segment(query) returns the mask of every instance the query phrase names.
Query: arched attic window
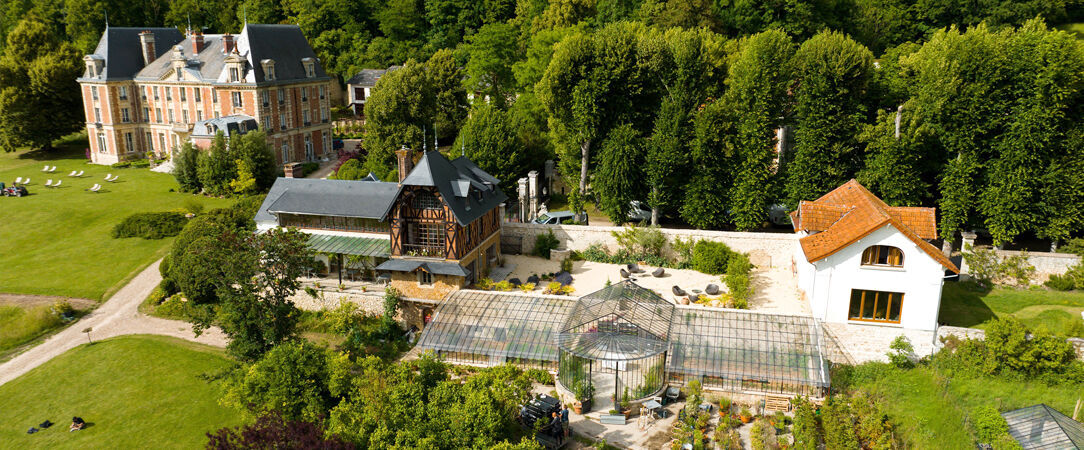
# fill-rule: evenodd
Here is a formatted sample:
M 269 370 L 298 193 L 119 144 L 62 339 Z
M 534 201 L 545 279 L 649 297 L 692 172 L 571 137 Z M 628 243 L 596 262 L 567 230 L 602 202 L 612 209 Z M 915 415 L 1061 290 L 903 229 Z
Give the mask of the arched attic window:
M 896 247 L 880 245 L 873 245 L 864 250 L 862 257 L 862 265 L 867 266 L 896 267 L 903 267 L 904 258 L 902 250 Z

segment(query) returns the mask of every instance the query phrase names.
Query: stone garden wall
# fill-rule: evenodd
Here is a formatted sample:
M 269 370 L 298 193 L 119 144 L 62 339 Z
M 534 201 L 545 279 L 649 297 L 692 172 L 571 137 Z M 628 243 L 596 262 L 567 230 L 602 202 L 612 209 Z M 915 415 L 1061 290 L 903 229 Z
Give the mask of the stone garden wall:
M 677 238 L 723 242 L 732 249 L 749 255 L 752 263 L 762 268 L 775 267 L 789 267 L 798 244 L 798 237 L 793 233 L 737 232 L 687 229 L 676 229 L 660 228 L 672 243 Z M 501 238 L 502 252 L 510 254 L 526 254 L 532 250 L 537 236 L 551 230 L 561 243 L 562 248 L 581 251 L 593 244 L 602 244 L 612 251 L 618 248 L 617 242 L 611 232 L 623 230 L 623 227 L 584 226 L 580 225 L 544 225 L 525 223 L 507 223 L 502 224 L 502 234 Z

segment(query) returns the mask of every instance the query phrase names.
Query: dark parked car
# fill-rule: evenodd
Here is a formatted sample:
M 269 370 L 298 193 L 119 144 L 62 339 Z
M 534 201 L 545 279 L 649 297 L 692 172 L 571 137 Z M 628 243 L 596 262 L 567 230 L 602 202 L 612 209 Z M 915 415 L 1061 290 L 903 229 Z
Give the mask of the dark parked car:
M 2 188 L 1 192 L 3 196 L 14 197 L 20 197 L 28 195 L 28 191 L 25 187 L 13 185 L 8 187 Z

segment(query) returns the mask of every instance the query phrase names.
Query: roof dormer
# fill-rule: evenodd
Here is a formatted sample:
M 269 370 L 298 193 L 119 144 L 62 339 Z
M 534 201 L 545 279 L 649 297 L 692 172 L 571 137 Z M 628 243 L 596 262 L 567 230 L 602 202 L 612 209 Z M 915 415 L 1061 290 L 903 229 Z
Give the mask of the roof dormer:
M 275 61 L 272 59 L 265 59 L 261 61 L 261 65 L 264 73 L 264 77 L 265 81 L 272 81 L 276 79 L 275 66 Z
M 175 76 L 178 81 L 183 79 L 183 71 L 187 64 L 186 58 L 184 54 L 182 45 L 177 45 L 172 48 L 171 65 L 174 71 Z
M 246 60 L 235 50 L 225 59 L 226 81 L 230 83 L 240 83 L 245 81 L 246 75 L 245 71 L 246 65 Z
M 301 60 L 306 74 L 306 78 L 315 78 L 316 75 L 315 70 L 315 59 L 310 57 L 306 57 Z
M 104 59 L 98 55 L 92 54 L 90 55 L 86 55 L 83 59 L 86 65 L 87 73 L 87 78 L 96 78 L 101 76 L 104 69 Z

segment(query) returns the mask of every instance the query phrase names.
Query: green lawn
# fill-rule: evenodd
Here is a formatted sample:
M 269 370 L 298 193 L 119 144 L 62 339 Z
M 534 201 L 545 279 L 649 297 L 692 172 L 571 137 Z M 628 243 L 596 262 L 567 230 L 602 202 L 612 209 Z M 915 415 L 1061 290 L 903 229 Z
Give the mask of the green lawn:
M 127 336 L 81 346 L 54 359 L 23 376 L 0 387 L 0 448 L 200 448 L 207 442 L 204 433 L 226 426 L 233 426 L 243 423 L 239 411 L 218 405 L 219 383 L 202 380 L 199 375 L 216 372 L 230 363 L 221 350 L 171 338 L 151 336 Z M 90 424 L 85 431 L 69 433 L 68 428 L 72 417 L 78 415 Z M 36 434 L 26 434 L 27 429 L 45 420 L 56 422 L 54 426 Z
M 31 178 L 30 196 L 21 198 L 0 198 L 0 241 L 4 244 L 0 256 L 0 292 L 78 297 L 100 300 L 115 291 L 143 268 L 164 254 L 172 240 L 114 239 L 109 234 L 114 225 L 132 213 L 179 209 L 189 199 L 200 201 L 209 209 L 228 205 L 228 201 L 169 191 L 178 187 L 171 175 L 152 172 L 146 169 L 119 169 L 86 163 L 84 149 L 87 145 L 85 140 L 70 140 L 52 153 L 28 152 L 0 153 L 0 181 L 10 184 L 16 177 Z M 46 179 L 63 179 L 62 187 L 57 189 L 43 187 Z M 121 176 L 118 183 L 106 183 L 102 179 L 109 173 Z M 84 191 L 95 183 L 103 184 L 103 190 L 97 194 Z M 58 166 L 55 173 L 47 174 L 40 171 L 46 164 Z M 86 171 L 82 179 L 65 176 L 73 170 Z
M 974 449 L 971 436 L 964 418 L 975 408 L 982 405 L 991 405 L 1003 412 L 1040 403 L 1044 403 L 1070 416 L 1077 399 L 1084 395 L 1084 385 L 1061 385 L 1052 387 L 1038 382 L 1023 382 L 993 377 L 947 379 L 939 376 L 935 370 L 927 367 L 920 367 L 910 370 L 888 369 L 882 378 L 865 382 L 857 386 L 877 394 L 884 400 L 880 402 L 907 448 Z
M 943 324 L 963 327 L 984 328 L 987 321 L 995 317 L 1014 316 L 1033 329 L 1045 328 L 1051 332 L 1079 337 L 1084 337 L 1084 321 L 1081 317 L 1081 311 L 1084 311 L 1084 292 L 1075 291 L 1064 292 L 1041 289 L 1024 289 L 998 288 L 988 291 L 977 289 L 971 283 L 945 283 L 943 291 L 939 321 Z

